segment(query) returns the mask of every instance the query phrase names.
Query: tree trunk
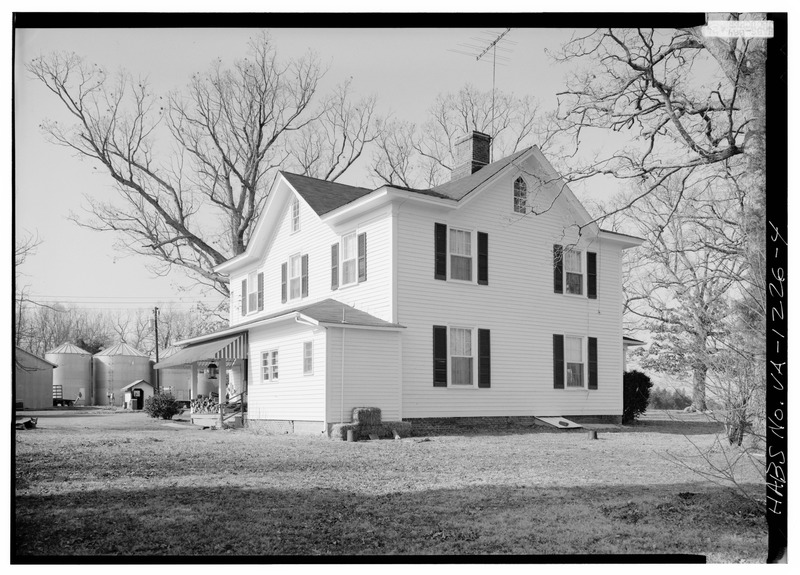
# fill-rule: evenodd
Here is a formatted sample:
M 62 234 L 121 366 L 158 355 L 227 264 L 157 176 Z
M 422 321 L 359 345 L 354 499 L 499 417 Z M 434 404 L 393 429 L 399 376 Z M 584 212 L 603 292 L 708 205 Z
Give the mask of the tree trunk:
M 692 407 L 697 411 L 707 411 L 706 398 L 706 383 L 707 365 L 700 363 L 693 366 L 693 396 Z

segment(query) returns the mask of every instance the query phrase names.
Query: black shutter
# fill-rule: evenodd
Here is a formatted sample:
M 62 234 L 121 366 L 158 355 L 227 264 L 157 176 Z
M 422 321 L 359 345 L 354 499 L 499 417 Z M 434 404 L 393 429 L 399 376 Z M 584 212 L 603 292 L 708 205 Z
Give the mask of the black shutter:
M 591 299 L 597 299 L 597 254 L 593 252 L 587 252 L 587 296 Z
M 486 329 L 478 329 L 478 388 L 490 388 L 491 371 L 490 348 L 490 330 Z
M 367 280 L 367 276 L 366 237 L 366 233 L 362 233 L 357 236 L 358 248 L 358 282 L 360 283 Z
M 286 304 L 287 298 L 287 263 L 283 263 L 281 266 L 281 302 Z
M 241 315 L 243 316 L 247 314 L 247 281 L 245 278 L 242 282 L 241 310 Z
M 554 376 L 554 389 L 564 389 L 564 335 L 553 334 L 553 354 Z
M 309 288 L 308 283 L 308 254 L 302 256 L 301 261 L 302 272 L 301 281 L 301 297 L 307 297 Z
M 263 272 L 259 272 L 257 278 L 257 307 L 260 312 L 264 309 L 264 276 Z
M 339 283 L 339 243 L 336 243 L 331 246 L 331 290 L 337 290 Z
M 563 249 L 561 245 L 554 245 L 553 250 L 554 283 L 554 293 L 563 293 Z
M 597 338 L 589 337 L 588 340 L 588 389 L 594 390 L 598 389 L 598 372 L 597 349 Z
M 488 233 L 478 232 L 477 237 L 478 273 L 478 285 L 488 285 Z
M 435 223 L 435 279 L 440 280 L 446 280 L 447 260 L 447 227 L 445 224 Z
M 433 386 L 438 387 L 447 387 L 447 328 L 444 326 L 433 326 Z

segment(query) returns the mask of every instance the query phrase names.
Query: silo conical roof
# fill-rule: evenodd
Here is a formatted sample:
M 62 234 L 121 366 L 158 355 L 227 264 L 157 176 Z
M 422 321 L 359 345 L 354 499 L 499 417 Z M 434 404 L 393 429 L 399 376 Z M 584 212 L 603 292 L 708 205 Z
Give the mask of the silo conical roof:
M 159 359 L 162 360 L 169 357 L 173 355 L 182 349 L 182 347 L 173 345 L 164 349 L 159 352 Z
M 50 354 L 71 354 L 92 355 L 88 351 L 81 348 L 69 342 L 66 342 L 54 349 L 45 353 Z
M 136 349 L 125 343 L 120 343 L 99 352 L 94 356 L 125 356 L 148 357 L 148 355 Z

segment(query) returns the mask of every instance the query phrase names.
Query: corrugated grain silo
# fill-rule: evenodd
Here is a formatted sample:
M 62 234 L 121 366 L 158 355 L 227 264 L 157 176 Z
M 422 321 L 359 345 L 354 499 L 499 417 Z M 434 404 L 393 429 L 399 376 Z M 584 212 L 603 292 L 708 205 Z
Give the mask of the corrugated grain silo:
M 191 368 L 188 366 L 176 366 L 158 370 L 159 386 L 161 390 L 169 390 L 178 401 L 190 401 L 191 379 Z M 179 347 L 171 346 L 159 352 L 159 361 L 163 361 L 182 349 Z
M 148 355 L 124 343 L 120 343 L 97 353 L 93 358 L 94 382 L 94 395 L 95 405 L 105 406 L 110 405 L 121 407 L 124 401 L 123 387 L 137 380 L 143 380 L 149 383 L 153 382 L 152 373 L 152 362 Z
M 61 397 L 67 400 L 75 400 L 75 405 L 93 405 L 92 357 L 91 353 L 73 344 L 66 342 L 45 354 L 45 359 L 58 366 L 53 372 L 53 385 L 55 390 L 60 385 Z

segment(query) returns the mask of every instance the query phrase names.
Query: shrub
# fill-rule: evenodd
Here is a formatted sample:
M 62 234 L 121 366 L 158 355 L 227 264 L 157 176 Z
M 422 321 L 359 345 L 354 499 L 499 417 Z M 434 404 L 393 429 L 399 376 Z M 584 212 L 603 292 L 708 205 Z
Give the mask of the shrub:
M 623 413 L 622 420 L 623 424 L 632 422 L 640 415 L 646 412 L 651 389 L 653 385 L 649 377 L 643 373 L 634 370 L 629 372 L 624 372 L 623 385 Z
M 170 393 L 158 393 L 146 399 L 144 406 L 144 410 L 151 418 L 160 418 L 168 420 L 172 419 L 172 417 L 180 412 L 180 407 L 174 396 Z

